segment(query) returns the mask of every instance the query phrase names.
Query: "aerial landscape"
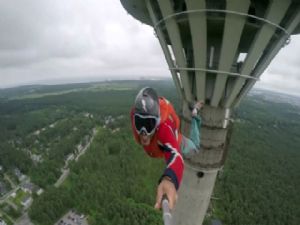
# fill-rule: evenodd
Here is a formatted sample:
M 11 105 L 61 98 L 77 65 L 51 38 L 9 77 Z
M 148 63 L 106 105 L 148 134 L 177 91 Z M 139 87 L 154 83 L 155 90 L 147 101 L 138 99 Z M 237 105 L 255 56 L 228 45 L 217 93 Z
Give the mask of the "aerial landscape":
M 24 224 L 28 220 L 37 225 L 48 225 L 61 224 L 71 218 L 79 224 L 162 224 L 161 213 L 153 208 L 157 180 L 164 166 L 162 162 L 145 157 L 143 150 L 135 144 L 131 132 L 129 113 L 136 94 L 141 87 L 150 86 L 158 90 L 159 94 L 168 98 L 179 112 L 179 100 L 171 79 L 155 81 L 109 81 L 90 83 L 55 85 L 39 85 L 25 86 L 0 90 L 0 217 L 7 224 Z M 300 101 L 297 97 L 256 89 L 250 93 L 246 99 L 234 113 L 234 126 L 228 159 L 223 170 L 219 173 L 209 209 L 204 223 L 209 224 L 215 218 L 225 224 L 299 224 L 300 219 L 298 190 L 300 186 L 299 170 L 300 122 Z

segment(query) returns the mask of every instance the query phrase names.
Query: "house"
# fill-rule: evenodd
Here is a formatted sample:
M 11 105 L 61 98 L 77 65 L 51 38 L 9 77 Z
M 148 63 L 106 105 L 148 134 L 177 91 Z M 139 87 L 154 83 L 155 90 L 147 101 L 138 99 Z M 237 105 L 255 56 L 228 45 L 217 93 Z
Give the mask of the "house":
M 75 157 L 74 154 L 71 153 L 66 156 L 66 161 L 74 160 Z
M 120 131 L 120 128 L 117 128 L 113 130 L 112 129 L 112 133 L 114 133 Z
M 222 225 L 221 221 L 217 219 L 213 219 L 211 222 L 211 225 Z
M 28 208 L 32 202 L 34 200 L 30 197 L 32 196 L 27 196 L 24 198 L 23 199 L 21 202 L 21 205 L 25 207 L 26 208 Z
M 42 188 L 40 188 L 36 193 L 38 196 L 42 194 L 44 192 Z
M 16 167 L 14 171 L 15 175 L 19 178 L 22 174 L 21 171 L 17 168 Z
M 56 124 L 57 123 L 54 123 L 49 125 L 50 128 L 54 128 Z
M 21 172 L 18 168 L 15 168 L 14 173 L 15 171 L 15 174 L 17 177 L 19 181 L 24 181 L 22 180 L 26 179 L 26 176 L 23 174 Z
M 22 190 L 23 191 L 27 193 L 30 193 L 31 194 L 35 192 L 38 196 L 39 195 L 43 193 L 43 189 L 38 187 L 38 186 L 30 182 L 25 182 L 27 183 L 23 183 L 20 187 Z
M 7 225 L 7 224 L 1 217 L 0 220 L 0 225 Z
M 84 147 L 80 144 L 78 144 L 77 147 L 78 152 L 81 152 L 83 148 Z
M 31 156 L 30 156 L 33 161 L 36 162 L 42 162 L 43 160 L 42 161 L 42 156 L 40 155 L 35 154 L 31 154 Z
M 25 183 L 21 185 L 21 189 L 25 192 L 30 193 L 32 194 L 37 188 L 37 186 L 32 183 L 28 182 Z
M 7 187 L 6 187 L 5 183 L 4 183 L 0 181 L 0 196 L 4 195 L 7 191 Z
M 88 113 L 84 113 L 84 117 L 89 118 L 93 118 L 93 114 L 86 112 Z
M 16 196 L 16 192 L 14 192 L 9 195 L 13 198 L 17 197 Z
M 110 115 L 106 117 L 105 118 L 105 125 L 107 125 L 114 122 L 116 120 Z
M 38 130 L 34 132 L 34 135 L 38 136 L 41 132 L 39 131 L 41 130 Z

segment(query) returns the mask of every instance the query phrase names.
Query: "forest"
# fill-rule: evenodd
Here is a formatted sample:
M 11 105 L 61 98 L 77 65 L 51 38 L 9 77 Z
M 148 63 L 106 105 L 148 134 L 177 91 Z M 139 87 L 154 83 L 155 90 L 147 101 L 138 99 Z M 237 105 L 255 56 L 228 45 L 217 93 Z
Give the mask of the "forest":
M 220 218 L 226 224 L 275 224 L 279 225 L 286 224 L 299 224 L 300 220 L 300 197 L 298 193 L 300 186 L 300 128 L 299 111 L 300 100 L 297 105 L 291 105 L 285 102 L 275 104 L 274 101 L 268 101 L 261 95 L 255 95 L 249 97 L 242 103 L 235 116 L 236 117 L 229 155 L 225 164 L 224 170 L 220 175 L 215 187 L 214 195 L 218 200 L 212 201 L 213 209 L 213 217 Z
M 131 132 L 129 113 L 136 94 L 141 87 L 150 86 L 158 90 L 159 94 L 169 98 L 179 112 L 179 100 L 171 80 L 162 81 L 119 81 L 84 84 L 50 86 L 31 86 L 0 90 L 0 164 L 3 168 L 0 174 L 9 174 L 14 177 L 13 172 L 16 167 L 23 173 L 29 176 L 33 182 L 46 190 L 41 196 L 33 195 L 33 202 L 28 212 L 31 219 L 36 225 L 52 225 L 71 208 L 86 214 L 90 225 L 141 224 L 162 224 L 161 213 L 153 209 L 155 198 L 155 189 L 164 165 L 162 161 L 148 158 L 140 147 L 135 144 Z M 300 117 L 300 106 L 279 100 L 279 96 L 274 95 L 275 102 L 265 96 L 272 96 L 272 93 L 264 92 L 249 95 L 234 113 L 234 127 L 229 154 L 223 170 L 219 173 L 211 203 L 205 221 L 205 225 L 210 225 L 212 219 L 218 219 L 227 225 L 238 224 L 287 224 L 300 225 L 300 197 L 296 194 L 300 188 Z M 68 155 L 74 152 L 78 145 L 84 145 L 95 127 L 97 133 L 87 152 L 76 162 L 71 162 L 69 176 L 59 188 L 53 186 L 58 177 Z M 38 156 L 40 160 L 33 160 L 33 155 Z

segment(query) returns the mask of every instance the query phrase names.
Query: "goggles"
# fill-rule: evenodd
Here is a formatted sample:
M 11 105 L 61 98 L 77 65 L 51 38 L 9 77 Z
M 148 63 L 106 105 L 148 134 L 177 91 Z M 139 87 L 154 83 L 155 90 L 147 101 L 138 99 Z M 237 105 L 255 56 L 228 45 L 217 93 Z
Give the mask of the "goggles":
M 138 134 L 140 134 L 143 132 L 147 134 L 148 135 L 152 135 L 154 132 L 159 122 L 159 120 L 158 118 L 154 116 L 146 115 L 134 114 L 134 122 L 135 128 Z

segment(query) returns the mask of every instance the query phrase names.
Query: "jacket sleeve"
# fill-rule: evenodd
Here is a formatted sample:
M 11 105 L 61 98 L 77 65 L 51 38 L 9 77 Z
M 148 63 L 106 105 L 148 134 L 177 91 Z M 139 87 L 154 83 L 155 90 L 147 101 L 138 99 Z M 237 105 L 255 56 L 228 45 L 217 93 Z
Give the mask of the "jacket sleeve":
M 178 190 L 179 187 L 182 179 L 184 167 L 184 162 L 180 151 L 180 147 L 175 135 L 171 126 L 166 123 L 163 123 L 158 130 L 158 141 L 159 146 L 164 153 L 164 157 L 166 162 L 166 167 L 160 179 L 160 182 L 164 176 L 166 176 L 170 177 L 176 188 Z

